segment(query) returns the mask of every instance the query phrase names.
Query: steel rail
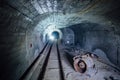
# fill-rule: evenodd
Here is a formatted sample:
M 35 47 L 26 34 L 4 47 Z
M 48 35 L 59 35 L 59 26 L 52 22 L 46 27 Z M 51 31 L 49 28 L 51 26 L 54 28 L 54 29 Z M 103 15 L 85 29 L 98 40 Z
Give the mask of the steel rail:
M 41 54 L 43 53 L 49 42 L 47 42 L 43 48 L 42 50 L 37 57 L 27 69 L 20 78 L 19 80 L 24 80 L 25 78 L 28 74 L 28 72 L 29 74 L 32 68 L 33 68 L 35 64 L 38 60 Z
M 63 69 L 62 62 L 59 49 L 58 44 L 58 42 L 56 45 L 57 49 L 57 53 L 59 66 L 60 76 L 60 80 L 66 80 L 64 78 L 64 74 Z
M 44 77 L 48 63 L 49 57 L 50 57 L 50 53 L 52 49 L 53 44 L 51 44 L 50 48 L 44 62 L 42 67 L 41 70 L 40 74 L 39 75 L 38 80 L 43 80 L 44 78 Z

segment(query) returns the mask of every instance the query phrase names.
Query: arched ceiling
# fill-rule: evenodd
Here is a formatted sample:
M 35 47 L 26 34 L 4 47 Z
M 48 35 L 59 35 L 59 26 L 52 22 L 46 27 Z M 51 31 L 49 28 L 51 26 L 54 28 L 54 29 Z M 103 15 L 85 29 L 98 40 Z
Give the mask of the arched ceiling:
M 19 12 L 25 16 L 26 16 L 26 19 L 32 22 L 34 22 L 35 26 L 29 27 L 30 30 L 34 29 L 39 31 L 42 32 L 51 24 L 56 25 L 57 28 L 61 28 L 70 26 L 76 24 L 84 22 L 90 22 L 103 24 L 112 25 L 112 21 L 114 18 L 115 17 L 111 15 L 115 15 L 116 11 L 118 11 L 119 7 L 119 0 L 6 0 L 2 2 L 4 3 L 11 7 L 15 9 Z M 113 11 L 115 12 L 112 12 Z

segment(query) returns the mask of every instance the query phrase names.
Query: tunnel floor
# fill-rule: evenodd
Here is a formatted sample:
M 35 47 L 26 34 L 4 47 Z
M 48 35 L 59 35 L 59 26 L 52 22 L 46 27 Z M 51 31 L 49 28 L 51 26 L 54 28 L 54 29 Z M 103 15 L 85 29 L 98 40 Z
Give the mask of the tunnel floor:
M 59 64 L 59 60 L 56 44 L 53 44 L 53 46 L 48 45 L 44 51 L 41 55 L 37 62 L 36 62 L 34 66 L 31 70 L 26 76 L 23 80 L 120 80 L 120 75 L 119 71 L 117 71 L 114 67 L 113 69 L 113 65 L 111 68 L 112 63 L 111 65 L 108 65 L 106 61 L 105 63 L 103 59 L 100 59 L 103 61 L 99 61 L 94 59 L 95 67 L 96 68 L 92 68 L 88 69 L 85 73 L 76 72 L 72 64 L 73 64 L 73 56 L 70 54 L 74 54 L 72 52 L 66 53 L 65 49 L 61 48 L 63 47 L 61 46 L 58 47 L 60 52 L 59 51 L 60 55 L 60 59 L 62 68 L 62 70 Z M 47 55 L 50 51 L 49 57 L 47 57 Z M 49 59 L 47 61 L 49 62 L 45 62 L 45 59 Z M 61 70 L 63 71 L 61 74 Z M 63 78 L 61 78 L 62 76 L 63 74 Z M 51 51 L 50 49 L 51 46 Z M 90 64 L 92 64 L 91 62 Z M 45 64 L 46 63 L 48 64 Z M 47 66 L 44 66 L 45 65 Z

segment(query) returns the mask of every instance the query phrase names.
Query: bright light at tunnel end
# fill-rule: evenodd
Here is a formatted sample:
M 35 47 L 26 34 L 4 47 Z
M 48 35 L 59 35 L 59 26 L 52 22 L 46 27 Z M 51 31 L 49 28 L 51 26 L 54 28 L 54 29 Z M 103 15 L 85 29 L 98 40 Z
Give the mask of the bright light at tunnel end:
M 53 41 L 60 41 L 62 38 L 62 33 L 60 29 L 54 24 L 49 24 L 48 26 L 44 31 L 43 36 L 43 40 L 44 42 L 48 40 Z M 52 35 L 57 32 L 59 34 L 59 38 L 56 38 L 56 35 Z
M 49 39 L 53 41 L 55 40 L 55 37 L 51 35 L 49 35 Z
M 62 36 L 62 32 L 58 29 L 52 29 L 54 30 L 50 30 L 48 33 L 49 40 L 53 41 L 60 40 L 61 40 Z M 53 31 L 54 33 L 55 31 L 59 33 L 59 39 L 56 39 L 55 36 L 52 35 Z

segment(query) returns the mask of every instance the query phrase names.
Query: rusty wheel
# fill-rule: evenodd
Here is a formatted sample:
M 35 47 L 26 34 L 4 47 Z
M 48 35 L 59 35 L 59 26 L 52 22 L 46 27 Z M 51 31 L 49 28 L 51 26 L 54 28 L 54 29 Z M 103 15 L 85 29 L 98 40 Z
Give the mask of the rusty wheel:
M 82 60 L 80 60 L 76 59 L 74 62 L 74 67 L 77 72 L 84 73 L 86 71 L 87 67 L 86 63 Z

